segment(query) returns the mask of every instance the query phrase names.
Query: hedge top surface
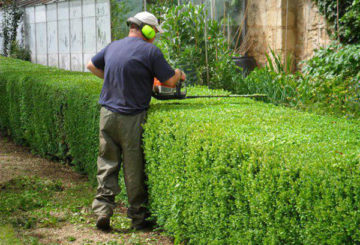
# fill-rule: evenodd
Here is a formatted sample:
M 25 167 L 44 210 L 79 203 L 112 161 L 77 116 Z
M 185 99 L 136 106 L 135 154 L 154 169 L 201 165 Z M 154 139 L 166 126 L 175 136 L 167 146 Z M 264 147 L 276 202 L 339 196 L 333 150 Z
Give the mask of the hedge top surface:
M 219 98 L 217 99 L 196 99 L 180 101 L 156 102 L 152 104 L 150 115 L 155 114 L 157 119 L 166 127 L 178 127 L 178 129 L 190 127 L 194 131 L 202 131 L 207 132 L 220 131 L 222 135 L 221 139 L 232 138 L 255 145 L 268 145 L 274 147 L 280 147 L 284 150 L 304 151 L 306 147 L 308 153 L 317 151 L 323 148 L 323 154 L 329 154 L 328 157 L 345 157 L 348 155 L 360 154 L 360 120 L 349 120 L 328 116 L 324 116 L 308 113 L 264 103 L 244 98 Z M 195 89 L 192 91 L 198 93 L 199 89 Z M 219 139 L 214 137 L 214 141 Z
M 321 116 L 298 111 L 284 107 L 280 107 L 244 98 L 206 98 L 198 99 L 163 101 L 152 100 L 150 115 L 156 113 L 157 117 L 167 121 L 171 124 L 180 120 L 182 126 L 197 124 L 198 129 L 213 126 L 213 130 L 221 128 L 222 134 L 236 136 L 253 144 L 277 144 L 291 141 L 293 146 L 305 144 L 309 145 L 323 141 L 328 141 L 329 146 L 341 142 L 352 142 L 357 144 L 341 144 L 332 151 L 344 152 L 359 151 L 360 120 L 347 120 L 329 116 Z M 82 90 L 84 93 L 93 95 L 94 100 L 98 99 L 102 84 L 101 80 L 88 73 L 72 72 L 44 66 L 9 58 L 0 57 L 0 73 L 16 76 L 35 76 L 41 82 L 58 87 Z M 212 90 L 202 87 L 191 87 L 187 89 L 189 95 L 223 95 L 231 93 L 223 90 Z

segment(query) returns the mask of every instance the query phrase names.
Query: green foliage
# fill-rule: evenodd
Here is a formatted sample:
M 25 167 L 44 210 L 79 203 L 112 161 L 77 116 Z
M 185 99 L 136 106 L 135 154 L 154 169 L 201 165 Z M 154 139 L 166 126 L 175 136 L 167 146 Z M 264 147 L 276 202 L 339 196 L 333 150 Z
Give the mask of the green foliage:
M 244 81 L 245 89 L 236 92 L 255 93 L 262 93 L 268 95 L 267 101 L 276 104 L 282 104 L 296 107 L 301 109 L 344 116 L 351 118 L 360 118 L 360 45 L 344 45 L 332 44 L 327 48 L 323 48 L 316 51 L 314 57 L 305 62 L 301 73 L 290 74 L 283 63 L 281 63 L 281 58 L 272 51 L 268 57 L 268 66 L 264 69 L 257 69 L 250 74 Z M 291 60 L 286 62 L 291 64 Z
M 65 161 L 71 161 L 79 171 L 89 173 L 93 181 L 96 170 L 96 159 L 98 139 L 98 122 L 99 108 L 97 104 L 98 94 L 101 88 L 101 80 L 89 74 L 75 72 L 71 73 L 61 70 L 12 59 L 0 58 L 0 89 L 1 93 L 0 100 L 0 128 L 7 130 L 17 143 L 26 143 L 38 154 Z M 78 139 L 82 139 L 81 144 Z
M 10 225 L 5 225 L 7 226 L 0 226 L 0 244 L 4 245 L 9 244 L 16 245 L 20 245 L 24 244 L 16 237 L 16 234 L 14 230 Z
M 27 61 L 31 61 L 31 51 L 27 48 L 21 47 L 18 42 L 13 42 L 10 47 L 10 55 L 9 57 L 17 59 L 19 59 Z
M 14 51 L 14 47 L 13 47 L 16 42 L 17 33 L 17 29 L 19 25 L 20 20 L 23 14 L 23 12 L 22 8 L 18 8 L 15 0 L 14 0 L 8 3 L 4 3 L 4 5 L 2 8 L 3 12 L 3 16 L 1 25 L 2 29 L 0 35 L 2 36 L 3 40 L 3 48 L 2 52 L 4 56 L 8 56 L 15 53 L 12 52 Z
M 360 190 L 358 186 L 360 133 L 359 122 L 349 121 L 297 112 L 293 110 L 243 99 L 217 99 L 161 103 L 153 105 L 145 129 L 145 151 L 149 181 L 151 209 L 158 222 L 178 240 L 188 239 L 188 244 L 315 244 L 328 243 L 333 244 L 356 243 L 360 237 L 357 225 L 359 220 L 357 194 Z
M 49 197 L 55 193 L 63 190 L 62 183 L 53 181 L 40 179 L 35 177 L 20 177 L 0 185 L 1 190 L 0 197 L 0 226 L 10 224 L 14 227 L 29 229 L 34 227 L 38 221 L 35 217 L 29 216 L 26 212 L 35 210 L 47 206 L 49 202 Z M 19 215 L 20 212 L 23 215 Z
M 267 61 L 266 67 L 269 71 L 278 73 L 289 74 L 292 72 L 294 61 L 293 55 L 289 52 L 286 56 L 285 61 L 282 60 L 282 55 L 277 53 L 272 49 L 270 47 L 270 53 L 265 53 Z
M 346 12 L 342 18 L 341 17 L 341 22 L 344 26 L 340 27 L 343 34 L 345 41 L 346 39 L 348 43 L 359 43 L 360 41 L 360 0 L 354 0 L 351 6 L 348 7 Z
M 270 102 L 274 104 L 294 105 L 294 100 L 297 95 L 296 91 L 297 85 L 297 79 L 296 75 L 275 72 L 272 68 L 260 69 L 262 68 L 257 68 L 244 79 L 244 83 L 246 88 L 245 92 L 244 90 L 236 91 L 239 93 L 254 94 L 259 93 L 268 95 L 266 99 L 265 97 L 265 101 Z
M 360 0 L 343 0 L 339 1 L 339 5 L 337 7 L 337 0 L 313 0 L 317 5 L 321 13 L 325 14 L 326 18 L 331 23 L 331 27 L 335 32 L 333 38 L 337 39 L 338 34 L 341 42 L 346 43 L 358 43 L 360 40 Z M 337 8 L 339 7 L 339 11 L 339 16 L 337 16 Z M 337 18 L 339 18 L 339 26 L 337 26 Z
M 342 45 L 332 44 L 330 47 L 321 49 L 316 52 L 314 57 L 307 61 L 303 69 L 304 76 L 300 77 L 298 89 L 301 100 L 301 106 L 311 106 L 324 111 L 341 114 L 350 117 L 360 117 L 360 45 Z
M 207 85 L 211 88 L 217 88 L 232 89 L 240 84 L 242 80 L 241 72 L 232 60 L 226 40 L 223 36 L 220 24 L 213 20 L 207 20 L 207 13 L 204 5 L 194 5 L 190 3 L 168 8 L 157 8 L 156 12 L 160 12 L 164 14 L 159 18 L 166 20 L 163 24 L 163 28 L 167 31 L 161 35 L 157 43 L 171 64 L 184 70 L 188 75 L 189 80 L 191 84 Z M 206 29 L 207 36 L 204 35 Z
M 268 95 L 265 101 L 275 104 L 292 105 L 293 107 L 296 103 L 297 91 L 297 75 L 292 74 L 293 62 L 293 56 L 288 54 L 284 62 L 280 54 L 276 53 L 274 50 L 270 49 L 270 53 L 266 54 L 267 62 L 265 68 L 257 68 L 253 71 L 245 78 L 243 82 L 243 86 L 234 91 L 238 93 L 254 94 L 259 93 Z
M 127 18 L 129 18 L 130 7 L 127 1 L 123 1 L 119 2 L 118 0 L 112 0 L 110 1 L 111 11 L 111 30 L 112 40 L 117 40 L 123 38 L 127 36 L 129 31 L 127 26 L 126 23 Z
M 170 8 L 174 6 L 178 5 L 178 0 L 147 0 L 147 5 L 148 11 L 154 14 L 156 15 L 154 16 L 161 15 L 163 7 L 168 8 Z M 163 20 L 161 19 L 160 19 L 161 21 Z
M 190 244 L 353 244 L 360 243 L 359 221 L 360 187 L 360 124 L 358 120 L 347 120 L 329 116 L 321 116 L 242 98 L 200 99 L 176 101 L 153 101 L 145 127 L 144 146 L 150 196 L 150 207 L 154 219 L 179 242 L 186 240 Z M 62 71 L 7 58 L 0 58 L 0 105 L 5 104 L 0 111 L 0 125 L 8 129 L 14 138 L 24 140 L 36 150 L 45 154 L 57 154 L 61 160 L 69 154 L 77 166 L 88 173 L 93 179 L 98 145 L 98 110 L 97 100 L 101 87 L 100 81 L 88 74 Z M 191 94 L 209 93 L 228 93 L 196 87 L 190 90 Z
M 360 117 L 360 78 L 355 79 L 349 78 L 344 79 L 339 77 L 327 78 L 320 76 L 314 77 L 299 77 L 299 84 L 297 89 L 298 93 L 298 107 L 332 114 L 343 115 L 349 118 L 356 118 Z
M 321 76 L 326 79 L 332 79 L 338 77 L 341 79 L 344 79 L 353 77 L 360 76 L 360 44 L 354 45 L 343 45 L 334 43 L 326 48 L 322 48 L 316 51 L 314 57 L 305 62 L 305 65 L 303 69 L 304 74 L 311 77 L 316 77 Z

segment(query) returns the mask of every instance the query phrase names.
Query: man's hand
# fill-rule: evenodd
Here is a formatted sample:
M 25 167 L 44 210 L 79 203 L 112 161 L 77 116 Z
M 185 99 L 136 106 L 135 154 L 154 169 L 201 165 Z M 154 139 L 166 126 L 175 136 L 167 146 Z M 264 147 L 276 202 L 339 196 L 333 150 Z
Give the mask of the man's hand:
M 185 73 L 180 70 L 181 69 L 176 69 L 175 72 L 174 76 L 173 76 L 169 79 L 163 83 L 165 85 L 171 87 L 176 87 L 176 84 L 181 80 L 185 80 L 186 78 L 186 77 Z
M 181 75 L 180 80 L 183 81 L 187 80 L 186 79 L 186 74 L 182 71 L 180 69 Z
M 91 72 L 98 77 L 102 79 L 104 79 L 104 71 L 96 67 L 95 66 L 92 62 L 91 59 L 87 65 L 87 69 Z

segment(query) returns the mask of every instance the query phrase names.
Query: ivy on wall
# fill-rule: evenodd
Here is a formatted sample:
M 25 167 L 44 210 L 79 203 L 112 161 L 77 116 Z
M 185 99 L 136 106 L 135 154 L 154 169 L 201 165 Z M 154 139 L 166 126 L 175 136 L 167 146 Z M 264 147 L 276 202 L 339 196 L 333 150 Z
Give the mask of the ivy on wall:
M 3 39 L 3 50 L 1 50 L 2 55 L 11 57 L 30 61 L 31 57 L 30 51 L 26 48 L 21 46 L 17 41 L 17 30 L 19 26 L 21 19 L 23 15 L 23 11 L 22 8 L 18 8 L 15 0 L 11 1 L 3 2 L 2 11 L 3 18 L 2 19 L 0 33 Z
M 3 20 L 1 24 L 1 34 L 3 38 L 3 48 L 2 52 L 4 56 L 8 56 L 10 54 L 12 43 L 16 42 L 17 30 L 23 11 L 19 8 L 17 8 L 15 0 L 11 3 L 5 3 L 5 4 L 2 9 L 3 11 Z
M 332 29 L 335 30 L 334 38 L 339 38 L 342 43 L 360 43 L 360 0 L 313 0 L 317 5 L 321 13 L 326 16 L 327 19 L 331 25 Z

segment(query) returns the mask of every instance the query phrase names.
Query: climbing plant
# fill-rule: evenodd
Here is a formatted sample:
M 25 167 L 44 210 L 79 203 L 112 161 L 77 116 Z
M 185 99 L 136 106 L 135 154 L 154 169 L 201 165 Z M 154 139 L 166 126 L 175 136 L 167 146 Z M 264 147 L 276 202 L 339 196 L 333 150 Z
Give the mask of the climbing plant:
M 320 11 L 327 19 L 330 24 L 332 30 L 335 30 L 334 38 L 339 38 L 342 43 L 360 43 L 360 0 L 313 0 L 318 6 Z
M 110 1 L 111 9 L 111 26 L 112 40 L 115 40 L 123 38 L 127 36 L 128 32 L 127 26 L 126 25 L 126 21 L 129 16 L 130 7 L 127 1 L 122 1 L 120 2 L 116 0 L 112 0 Z
M 17 33 L 17 29 L 19 25 L 20 20 L 23 14 L 22 8 L 18 8 L 15 0 L 11 1 L 13 2 L 6 3 L 3 7 L 3 20 L 1 24 L 1 34 L 3 38 L 3 48 L 2 52 L 4 56 L 9 56 L 11 53 L 11 51 L 16 42 Z
M 1 52 L 4 56 L 8 56 L 14 58 L 26 60 L 31 61 L 31 54 L 29 49 L 21 45 L 17 40 L 17 30 L 21 21 L 23 14 L 23 10 L 17 6 L 16 1 L 12 0 L 13 1 L 3 2 L 3 19 L 0 25 L 1 26 L 0 33 L 3 39 L 3 49 Z

